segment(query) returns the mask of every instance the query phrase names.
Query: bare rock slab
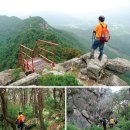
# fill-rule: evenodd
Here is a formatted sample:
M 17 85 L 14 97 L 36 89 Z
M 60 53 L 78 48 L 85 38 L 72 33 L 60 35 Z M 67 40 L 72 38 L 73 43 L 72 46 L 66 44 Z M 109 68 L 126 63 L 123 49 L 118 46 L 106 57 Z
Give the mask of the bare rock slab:
M 118 73 L 124 73 L 128 71 L 130 71 L 130 61 L 127 60 L 122 58 L 114 58 L 116 59 L 112 59 L 108 60 L 106 67 L 108 69 L 112 71 L 114 71 Z
M 15 69 L 10 69 L 0 72 L 0 86 L 5 86 L 9 84 L 13 81 L 12 74 L 14 70 Z
M 103 83 L 104 84 L 108 86 L 128 86 L 128 84 L 123 80 L 118 77 L 119 76 L 114 75 L 104 80 Z
M 101 72 L 104 68 L 106 64 L 108 59 L 106 55 L 103 55 L 101 62 L 100 60 L 99 62 L 98 57 L 99 53 L 96 53 L 95 56 L 95 58 L 87 61 L 87 68 L 81 69 L 80 73 L 81 72 L 83 74 L 89 75 L 88 76 L 88 77 L 96 79 L 98 79 L 98 77 L 99 77 Z
M 36 73 L 32 73 L 34 74 L 31 74 L 27 76 L 26 77 L 19 80 L 9 85 L 10 86 L 22 86 L 33 85 L 37 85 L 37 82 L 38 78 L 42 77 L 38 74 Z

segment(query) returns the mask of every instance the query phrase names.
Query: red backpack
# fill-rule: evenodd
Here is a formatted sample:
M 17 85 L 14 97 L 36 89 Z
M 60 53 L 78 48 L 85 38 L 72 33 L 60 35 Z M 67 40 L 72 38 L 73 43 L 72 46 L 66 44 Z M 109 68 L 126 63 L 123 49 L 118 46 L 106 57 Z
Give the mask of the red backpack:
M 107 30 L 107 26 L 105 27 L 104 28 L 102 24 L 100 24 L 102 28 L 101 36 L 100 40 L 103 42 L 108 42 L 110 39 L 110 34 L 108 28 Z

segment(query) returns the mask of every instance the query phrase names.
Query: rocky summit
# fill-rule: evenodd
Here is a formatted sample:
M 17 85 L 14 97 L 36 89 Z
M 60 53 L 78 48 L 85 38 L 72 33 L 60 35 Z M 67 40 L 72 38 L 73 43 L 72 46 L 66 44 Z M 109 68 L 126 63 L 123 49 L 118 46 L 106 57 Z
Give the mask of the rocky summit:
M 59 75 L 64 76 L 66 73 L 70 73 L 74 75 L 81 85 L 88 86 L 128 86 L 128 84 L 127 82 L 123 80 L 122 76 L 124 76 L 127 80 L 129 77 L 129 76 L 125 74 L 129 73 L 130 75 L 130 61 L 120 58 L 110 59 L 104 54 L 101 61 L 98 60 L 98 57 L 99 53 L 97 52 L 96 51 L 94 59 L 89 59 L 90 53 L 85 54 L 81 56 L 78 58 L 74 58 L 64 62 L 64 63 L 55 64 L 57 65 L 52 69 L 43 68 L 45 69 L 41 71 L 43 72 L 37 74 L 36 72 L 32 74 L 27 75 L 26 76 L 24 72 L 20 72 L 20 76 L 19 79 L 14 81 L 13 77 L 12 77 L 14 69 L 11 69 L 0 72 L 0 85 L 3 86 L 9 85 L 14 86 L 33 85 L 38 85 L 36 81 L 40 78 L 38 77 L 44 76 L 48 74 Z
M 92 85 L 97 85 L 99 84 L 109 86 L 127 86 L 128 84 L 120 78 L 120 75 L 122 75 L 126 73 L 130 72 L 130 61 L 126 60 L 127 59 L 118 58 L 112 59 L 108 59 L 108 57 L 104 54 L 101 61 L 98 60 L 98 57 L 99 53 L 97 52 L 96 51 L 94 59 L 89 59 L 90 53 L 85 54 L 78 58 L 74 58 L 68 61 L 64 62 L 63 66 L 66 72 L 67 71 L 72 71 L 76 68 L 80 76 L 78 78 L 84 82 L 86 82 L 85 86 L 86 84 L 87 86 L 87 82 L 89 82 L 91 80 L 96 81 L 92 83 L 94 84 Z

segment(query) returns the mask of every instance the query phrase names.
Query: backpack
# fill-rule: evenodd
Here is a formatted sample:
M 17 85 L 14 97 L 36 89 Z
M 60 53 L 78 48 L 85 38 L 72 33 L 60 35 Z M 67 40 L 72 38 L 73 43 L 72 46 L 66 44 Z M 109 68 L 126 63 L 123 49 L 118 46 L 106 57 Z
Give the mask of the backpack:
M 108 42 L 110 39 L 110 34 L 108 28 L 107 30 L 107 26 L 105 27 L 104 28 L 102 24 L 100 24 L 102 28 L 100 41 L 104 42 Z
M 19 122 L 23 122 L 24 124 L 25 120 L 25 116 L 21 115 L 20 114 Z

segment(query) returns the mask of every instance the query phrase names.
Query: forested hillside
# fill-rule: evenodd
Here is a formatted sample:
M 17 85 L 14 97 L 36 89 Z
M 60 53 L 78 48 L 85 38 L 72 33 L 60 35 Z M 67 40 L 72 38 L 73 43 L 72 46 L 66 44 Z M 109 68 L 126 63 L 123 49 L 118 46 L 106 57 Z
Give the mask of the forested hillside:
M 70 33 L 68 33 L 64 31 L 58 30 L 50 26 L 45 20 L 40 17 L 30 17 L 26 19 L 23 20 L 16 17 L 14 17 L 0 16 L 0 28 L 1 32 L 0 37 L 0 71 L 8 68 L 12 68 L 16 67 L 17 61 L 19 44 L 21 44 L 21 43 L 33 49 L 33 48 L 35 45 L 37 39 L 42 39 L 54 42 L 60 45 L 55 49 L 56 54 L 56 62 L 60 62 L 74 57 L 80 54 L 80 51 L 84 51 L 83 47 L 82 46 L 78 40 Z
M 64 111 L 65 105 L 65 92 L 63 88 L 59 89 L 53 88 L 55 89 L 36 88 L 32 88 L 28 89 L 20 88 L 19 89 L 15 88 L 13 89 L 0 89 L 0 130 L 16 130 L 18 126 L 18 114 L 22 112 L 22 116 L 23 114 L 25 118 L 24 125 L 24 130 L 47 130 L 58 129 L 63 130 L 65 125 L 64 126 L 65 117 L 65 113 L 64 115 L 65 109 Z

